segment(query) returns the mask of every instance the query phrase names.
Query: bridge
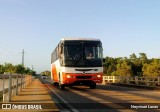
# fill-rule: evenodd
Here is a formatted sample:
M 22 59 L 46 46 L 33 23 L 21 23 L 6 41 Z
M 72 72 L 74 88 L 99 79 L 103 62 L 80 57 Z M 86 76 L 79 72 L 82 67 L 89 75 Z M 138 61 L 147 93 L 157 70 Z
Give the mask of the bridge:
M 55 86 L 53 86 L 52 81 L 52 80 L 48 78 L 43 80 L 39 74 L 36 78 L 25 76 L 14 77 L 20 80 L 17 87 L 12 83 L 8 81 L 11 86 L 12 86 L 9 91 L 5 90 L 5 94 L 11 92 L 11 96 L 9 99 L 8 97 L 4 100 L 5 101 L 1 100 L 0 112 L 10 111 L 11 112 L 15 112 L 22 111 L 21 109 L 23 109 L 23 111 L 41 111 L 41 112 L 46 111 L 53 112 L 57 111 L 68 112 L 120 112 L 156 112 L 160 111 L 160 90 L 158 85 L 156 88 L 142 88 L 127 86 L 122 86 L 117 84 L 107 83 L 99 84 L 96 89 L 90 89 L 89 87 L 83 86 L 66 87 L 64 90 L 59 89 L 59 87 Z M 10 110 L 6 109 L 8 104 L 11 108 Z M 160 80 L 158 79 L 154 82 L 159 84 L 159 82 L 155 82 Z M 14 80 L 14 83 L 16 84 L 17 80 Z M 117 78 L 107 78 L 109 79 L 115 79 Z M 6 83 L 9 79 L 5 79 Z M 1 92 L 0 94 L 1 96 L 3 92 Z M 28 108 L 32 110 L 27 110 Z M 2 82 L 1 78 L 0 82 Z M 17 95 L 16 91 L 18 91 Z M 2 110 L 2 106 L 3 104 L 3 108 Z

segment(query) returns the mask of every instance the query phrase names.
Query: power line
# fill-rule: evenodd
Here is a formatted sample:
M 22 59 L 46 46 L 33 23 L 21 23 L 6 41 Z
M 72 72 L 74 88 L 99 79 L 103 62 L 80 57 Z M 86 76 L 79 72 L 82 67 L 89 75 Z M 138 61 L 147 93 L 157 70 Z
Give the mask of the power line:
M 9 53 L 13 55 L 13 54 L 17 54 L 16 55 L 18 54 L 13 51 L 7 48 L 7 45 L 2 43 L 1 41 L 0 43 L 0 47 L 5 50 L 9 52 Z
M 4 49 L 10 53 L 13 54 L 13 52 L 5 47 L 1 45 L 0 46 L 0 47 Z

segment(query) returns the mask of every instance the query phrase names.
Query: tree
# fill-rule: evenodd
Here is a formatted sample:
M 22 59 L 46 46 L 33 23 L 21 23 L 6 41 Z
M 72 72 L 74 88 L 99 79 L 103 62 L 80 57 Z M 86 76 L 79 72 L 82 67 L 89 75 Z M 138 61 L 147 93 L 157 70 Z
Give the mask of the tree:
M 18 65 L 15 66 L 16 71 L 15 69 L 16 73 L 21 74 L 23 74 L 25 72 L 25 68 L 20 64 Z
M 136 57 L 135 53 L 134 53 L 130 55 L 130 59 L 133 63 L 134 62 L 137 60 L 137 55 Z
M 31 75 L 35 76 L 36 75 L 36 71 L 33 71 L 32 69 L 31 74 Z
M 127 65 L 129 64 L 125 61 L 121 61 L 123 62 L 117 64 L 117 67 L 116 74 L 120 76 L 131 76 L 132 74 L 131 65 Z
M 115 64 L 111 64 L 111 66 L 110 64 L 107 70 L 107 74 L 110 75 L 112 74 L 112 72 L 116 71 L 116 65 Z
M 125 57 L 120 57 L 116 58 L 108 57 L 105 58 L 105 62 L 103 63 L 104 67 L 104 74 L 110 75 L 114 75 L 129 76 L 139 76 L 141 75 L 149 77 L 156 77 L 160 75 L 160 59 L 154 59 L 156 58 L 150 59 L 148 59 L 146 54 L 144 53 L 139 53 L 139 57 L 136 56 L 134 52 L 133 54 L 131 54 L 129 58 Z
M 0 74 L 3 74 L 5 70 L 4 66 L 2 65 L 0 65 Z
M 139 58 L 142 63 L 142 65 L 148 62 L 148 59 L 146 54 L 144 53 L 139 53 L 140 57 L 141 58 Z
M 24 72 L 26 74 L 30 74 L 31 72 L 30 68 L 27 67 Z
M 146 63 L 146 65 L 145 63 L 142 69 L 143 73 L 143 76 L 150 77 L 156 77 L 160 75 L 160 59 L 153 59 L 153 61 L 149 64 Z
M 111 75 L 112 72 L 116 71 L 116 63 L 117 63 L 115 59 L 111 57 L 107 57 L 106 56 L 105 61 L 103 64 L 104 74 Z
M 26 68 L 21 65 L 22 64 L 16 65 L 15 66 L 9 63 L 5 63 L 4 67 L 3 65 L 0 65 L 0 73 L 3 74 L 5 72 L 13 73 L 24 74 L 28 74 L 35 75 L 36 73 L 37 72 L 30 70 L 28 67 Z
M 36 71 L 34 71 L 27 67 L 24 72 L 26 74 L 35 75 L 36 73 Z
M 142 60 L 146 60 L 146 58 L 143 59 L 142 57 L 147 57 L 145 55 L 140 58 L 137 58 L 137 56 L 133 53 L 134 54 L 130 55 L 130 59 L 132 72 L 134 76 L 136 76 L 140 75 L 141 72 L 142 74 L 142 61 L 141 63 L 140 59 Z
M 15 73 L 15 66 L 13 66 L 13 65 L 9 63 L 5 63 L 5 67 L 4 65 L 5 69 L 4 67 L 5 71 L 6 72 Z

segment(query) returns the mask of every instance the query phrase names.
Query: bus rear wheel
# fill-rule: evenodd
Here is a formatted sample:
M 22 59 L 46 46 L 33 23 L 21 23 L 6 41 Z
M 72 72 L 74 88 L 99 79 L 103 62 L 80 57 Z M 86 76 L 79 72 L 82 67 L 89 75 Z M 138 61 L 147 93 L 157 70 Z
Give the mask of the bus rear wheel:
M 58 86 L 58 83 L 56 82 L 52 84 L 55 86 Z

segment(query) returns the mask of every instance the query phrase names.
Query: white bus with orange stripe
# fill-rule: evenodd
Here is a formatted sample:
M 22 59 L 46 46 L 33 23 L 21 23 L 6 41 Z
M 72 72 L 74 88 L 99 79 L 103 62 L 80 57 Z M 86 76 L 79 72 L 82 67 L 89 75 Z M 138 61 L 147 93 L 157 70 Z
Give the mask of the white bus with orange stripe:
M 88 86 L 92 89 L 96 88 L 96 83 L 102 83 L 102 76 L 103 72 L 102 61 L 103 57 L 102 48 L 102 44 L 100 40 L 99 39 L 85 38 L 63 38 L 65 39 L 61 39 L 61 40 L 54 50 L 51 55 L 51 78 L 54 82 L 54 86 L 55 85 L 59 84 L 59 87 L 62 89 L 66 86 L 83 85 Z

